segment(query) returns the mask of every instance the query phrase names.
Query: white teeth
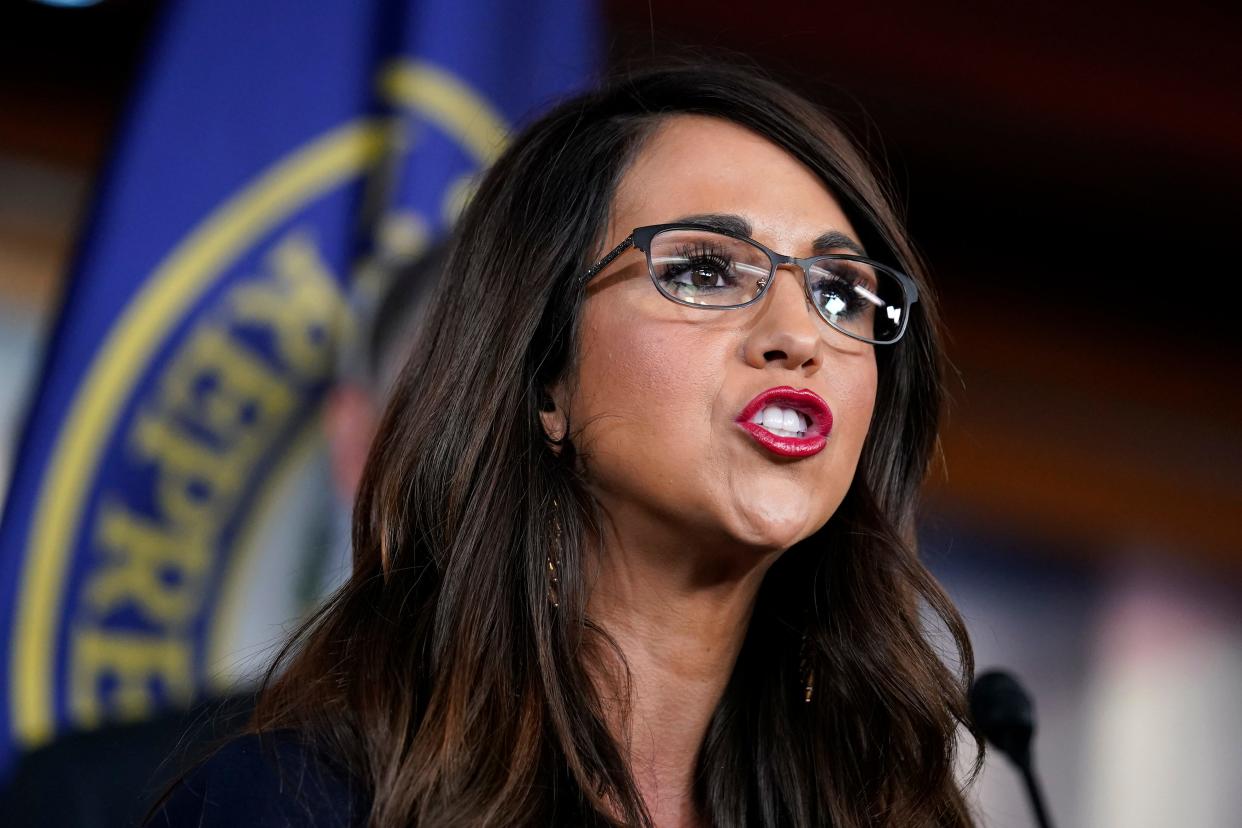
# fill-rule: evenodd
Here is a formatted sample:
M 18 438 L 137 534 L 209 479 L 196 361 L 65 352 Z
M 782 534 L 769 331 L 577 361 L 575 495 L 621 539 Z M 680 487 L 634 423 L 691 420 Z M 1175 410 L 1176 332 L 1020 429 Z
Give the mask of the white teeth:
M 772 429 L 782 429 L 784 426 L 784 420 L 782 412 L 780 408 L 775 406 L 769 406 L 764 409 L 761 423 L 765 428 Z
M 797 413 L 790 409 L 782 409 L 783 421 L 783 427 L 785 431 L 793 432 L 797 432 L 801 430 L 799 426 L 799 419 Z
M 786 437 L 805 437 L 809 427 L 809 419 L 800 412 L 791 409 L 774 406 L 767 406 L 752 416 L 750 422 L 761 426 L 767 430 L 779 436 Z

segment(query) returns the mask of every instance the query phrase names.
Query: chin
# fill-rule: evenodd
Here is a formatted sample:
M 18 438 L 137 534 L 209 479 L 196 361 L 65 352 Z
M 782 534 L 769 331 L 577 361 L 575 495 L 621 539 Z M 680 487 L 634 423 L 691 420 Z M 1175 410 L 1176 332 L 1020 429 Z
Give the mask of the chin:
M 817 521 L 804 510 L 785 507 L 764 509 L 749 508 L 739 515 L 733 534 L 741 544 L 763 551 L 783 551 L 807 537 L 822 525 L 824 521 Z

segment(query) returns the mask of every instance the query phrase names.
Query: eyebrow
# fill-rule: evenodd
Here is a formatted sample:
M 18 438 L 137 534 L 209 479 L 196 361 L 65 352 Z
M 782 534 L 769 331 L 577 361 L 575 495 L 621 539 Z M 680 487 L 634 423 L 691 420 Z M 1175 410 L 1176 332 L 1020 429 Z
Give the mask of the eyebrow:
M 736 214 L 727 214 L 709 213 L 688 215 L 675 219 L 671 223 L 698 224 L 735 235 L 751 237 L 753 230 L 749 222 L 744 218 Z M 843 248 L 857 255 L 866 256 L 865 252 L 859 243 L 843 232 L 835 230 L 828 230 L 815 238 L 811 246 L 816 253 Z
M 836 248 L 844 248 L 859 256 L 867 256 L 862 246 L 848 235 L 840 231 L 831 230 L 823 233 L 812 242 L 812 249 L 817 252 L 827 251 Z

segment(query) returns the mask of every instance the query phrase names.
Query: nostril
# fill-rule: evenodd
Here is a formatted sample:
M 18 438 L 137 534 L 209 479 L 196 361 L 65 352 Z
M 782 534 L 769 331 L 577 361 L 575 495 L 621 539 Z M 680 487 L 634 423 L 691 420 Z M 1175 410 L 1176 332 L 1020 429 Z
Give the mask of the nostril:
M 764 353 L 764 357 L 766 361 L 788 360 L 788 356 L 784 351 L 778 350 L 771 350 Z

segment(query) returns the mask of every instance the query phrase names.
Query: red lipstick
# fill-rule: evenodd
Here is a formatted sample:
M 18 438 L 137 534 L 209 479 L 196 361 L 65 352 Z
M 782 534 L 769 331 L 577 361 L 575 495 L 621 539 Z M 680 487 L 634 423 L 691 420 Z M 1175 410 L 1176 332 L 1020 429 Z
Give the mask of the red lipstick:
M 761 446 L 778 455 L 797 458 L 812 456 L 824 448 L 833 423 L 832 413 L 826 402 L 817 394 L 807 389 L 795 389 L 786 385 L 769 389 L 760 393 L 745 406 L 735 420 L 741 428 L 751 435 Z M 795 429 L 804 436 L 792 436 L 775 433 L 767 427 L 764 413 L 770 406 L 799 414 L 804 419 L 796 424 L 806 426 L 805 430 Z M 781 427 L 780 431 L 787 432 L 796 430 Z M 756 418 L 765 422 L 755 422 Z

